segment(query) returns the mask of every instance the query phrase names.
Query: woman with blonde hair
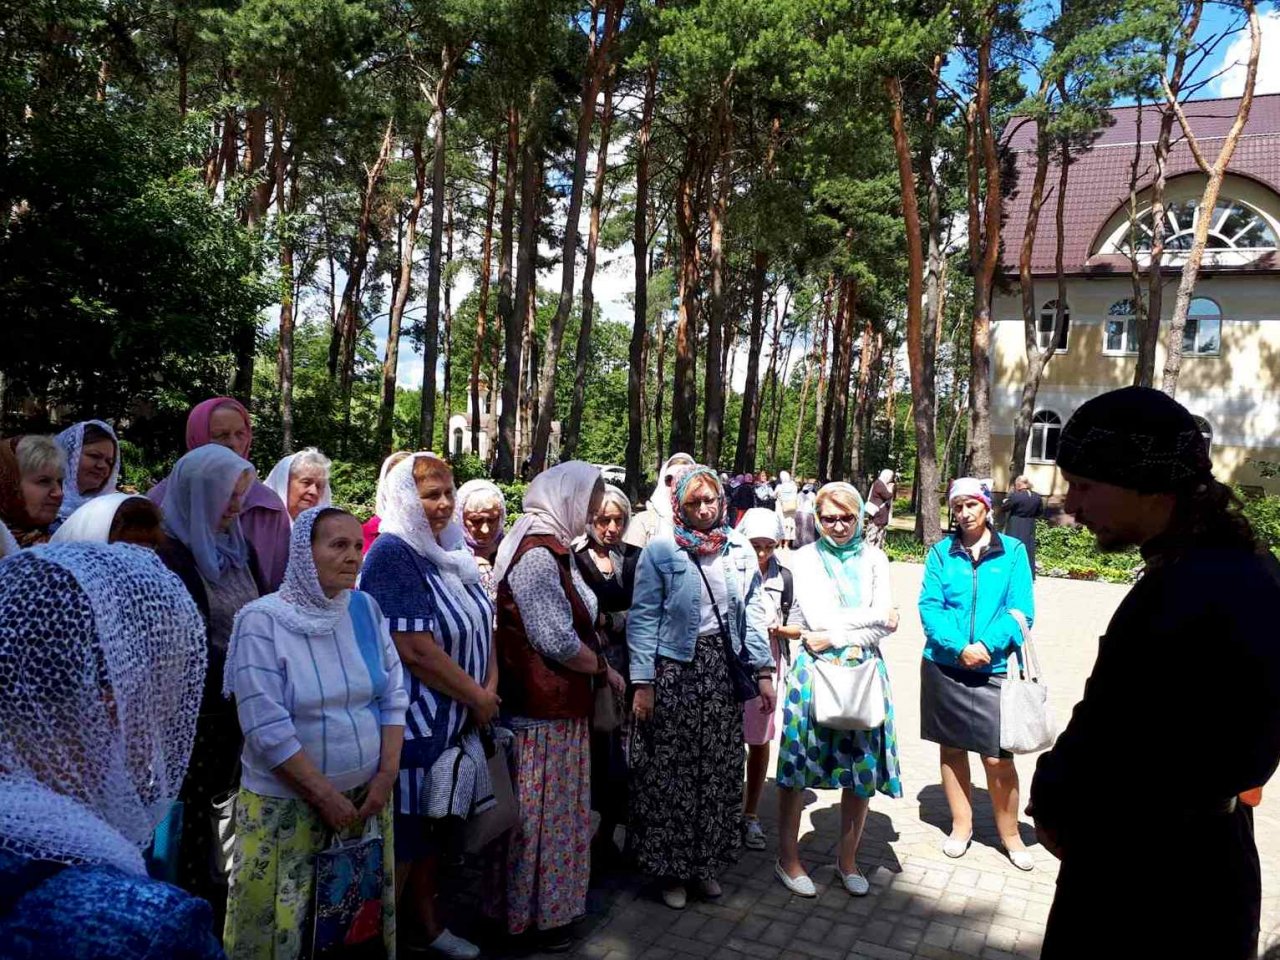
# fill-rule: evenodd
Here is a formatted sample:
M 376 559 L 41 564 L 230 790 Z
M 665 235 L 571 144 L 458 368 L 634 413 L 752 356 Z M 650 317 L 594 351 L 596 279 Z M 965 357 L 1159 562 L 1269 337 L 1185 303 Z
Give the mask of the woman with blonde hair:
M 758 683 L 757 709 L 767 714 L 775 709 L 774 662 L 768 639 L 759 566 L 749 541 L 728 525 L 728 504 L 721 482 L 712 469 L 698 465 L 678 477 L 672 499 L 673 530 L 652 540 L 640 558 L 627 630 L 636 732 L 633 736 L 631 794 L 633 850 L 640 867 L 661 880 L 663 901 L 674 910 L 685 908 L 690 884 L 700 897 L 720 897 L 719 873 L 736 859 L 742 840 L 740 825 L 743 800 L 743 702 L 751 697 L 734 676 Z
M 784 694 L 783 725 L 776 780 L 780 791 L 780 855 L 774 871 L 783 885 L 798 896 L 815 897 L 818 891 L 799 859 L 798 836 L 805 789 L 841 789 L 841 830 L 836 867 L 844 888 L 852 896 L 865 896 L 870 888 L 856 861 L 871 798 L 878 792 L 894 798 L 903 796 L 893 706 L 888 673 L 878 644 L 896 630 L 899 616 L 893 607 L 888 560 L 881 550 L 863 540 L 863 501 L 854 486 L 835 481 L 820 488 L 815 502 L 821 539 L 797 551 L 791 559 L 797 595 L 789 622 L 800 626 L 803 645 L 790 672 Z M 818 724 L 813 713 L 814 685 L 819 663 L 853 667 L 874 660 L 884 694 L 884 721 L 870 730 L 844 730 Z
M 0 441 L 0 520 L 19 548 L 27 548 L 48 542 L 64 498 L 65 453 L 52 437 L 41 435 L 26 435 Z

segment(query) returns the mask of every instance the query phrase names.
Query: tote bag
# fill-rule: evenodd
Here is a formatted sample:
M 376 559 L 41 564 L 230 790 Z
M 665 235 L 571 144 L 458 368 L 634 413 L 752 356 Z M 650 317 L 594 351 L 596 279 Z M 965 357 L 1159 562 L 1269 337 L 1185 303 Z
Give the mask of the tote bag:
M 841 730 L 871 730 L 880 727 L 886 721 L 883 684 L 879 669 L 879 656 L 875 655 L 861 664 L 850 666 L 814 658 L 812 664 L 812 709 L 815 722 L 822 727 Z
M 382 937 L 383 839 L 380 833 L 377 817 L 370 817 L 361 839 L 344 841 L 335 836 L 332 846 L 315 855 L 312 957 L 318 960 L 325 958 L 385 958 L 385 949 Z
M 519 812 L 513 787 L 507 751 L 503 744 L 496 741 L 489 729 L 481 729 L 480 736 L 485 751 L 488 771 L 495 804 L 487 809 L 468 818 L 465 825 L 463 845 L 466 853 L 477 854 L 495 840 L 514 828 L 519 823 Z
M 1023 644 L 1014 657 L 1009 658 L 1010 670 L 1000 690 L 1000 743 L 1002 749 L 1014 754 L 1034 753 L 1048 748 L 1055 740 L 1056 730 L 1048 700 L 1048 688 L 1041 680 L 1039 666 L 1029 626 L 1023 614 L 1017 610 L 1009 610 L 1022 631 Z

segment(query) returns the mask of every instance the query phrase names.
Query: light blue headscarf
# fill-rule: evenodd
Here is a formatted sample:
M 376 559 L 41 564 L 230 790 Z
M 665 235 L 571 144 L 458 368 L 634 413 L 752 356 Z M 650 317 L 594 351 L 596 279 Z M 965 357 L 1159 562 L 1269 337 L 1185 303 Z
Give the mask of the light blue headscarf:
M 247 470 L 255 481 L 257 473 L 251 463 L 219 444 L 208 444 L 193 450 L 178 460 L 168 479 L 162 504 L 163 524 L 166 532 L 191 550 L 200 573 L 207 580 L 217 583 L 228 569 L 242 569 L 248 565 L 249 548 L 237 517 L 227 531 L 219 531 L 218 526 L 241 475 Z
M 847 608 L 862 607 L 862 597 L 860 580 L 863 539 L 863 499 L 855 487 L 848 483 L 836 481 L 826 484 L 818 491 L 817 500 L 821 501 L 824 493 L 844 492 L 856 500 L 856 527 L 853 537 L 844 545 L 837 545 L 825 531 L 817 543 L 818 554 L 829 577 L 836 586 L 843 606 Z

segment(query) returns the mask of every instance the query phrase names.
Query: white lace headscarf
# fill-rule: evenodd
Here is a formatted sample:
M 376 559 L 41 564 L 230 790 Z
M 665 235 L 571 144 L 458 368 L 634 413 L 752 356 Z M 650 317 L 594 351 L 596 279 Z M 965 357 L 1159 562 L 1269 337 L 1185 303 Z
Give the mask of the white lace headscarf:
M 301 468 L 309 464 L 323 472 L 325 480 L 325 487 L 315 506 L 319 508 L 329 507 L 332 502 L 330 482 L 331 461 L 315 447 L 311 447 L 289 455 L 278 461 L 269 473 L 263 484 L 275 492 L 285 507 L 286 515 L 289 511 L 289 489 L 291 477 L 296 465 Z M 291 523 L 295 522 L 291 517 Z
M 121 462 L 119 441 L 111 426 L 101 420 L 91 420 L 75 424 L 56 435 L 54 439 L 66 453 L 66 476 L 64 486 L 64 498 L 58 512 L 60 518 L 68 517 L 85 503 L 97 497 L 116 492 L 118 483 Z M 83 493 L 79 490 L 78 477 L 80 459 L 84 443 L 85 428 L 91 424 L 108 433 L 115 445 L 115 456 L 109 477 L 97 493 Z
M 394 452 L 385 458 L 380 468 L 375 494 L 375 514 L 380 517 L 384 515 L 386 502 L 385 493 L 387 484 L 386 479 L 392 468 L 404 459 L 413 456 L 407 452 Z
M 672 485 L 668 482 L 673 480 L 683 467 L 692 467 L 697 463 L 690 454 L 678 452 L 671 455 L 661 468 L 656 485 L 647 503 L 647 509 L 654 512 L 663 519 L 669 521 L 673 520 Z
M 60 526 L 51 539 L 50 543 L 83 542 L 109 543 L 110 530 L 118 510 L 123 503 L 131 499 L 149 500 L 141 495 L 115 492 L 98 496 L 85 503 Z
M 568 548 L 586 529 L 592 492 L 601 478 L 601 469 L 583 461 L 570 461 L 554 466 L 535 477 L 526 490 L 522 503 L 524 513 L 505 537 L 495 559 L 494 570 L 495 582 L 502 582 L 523 538 L 528 535 L 551 535 Z
M 463 585 L 479 583 L 480 575 L 475 559 L 466 544 L 461 525 L 455 515 L 437 537 L 432 531 L 420 498 L 413 469 L 418 460 L 431 459 L 447 465 L 446 461 L 432 452 L 417 452 L 396 464 L 386 476 L 379 495 L 380 534 L 392 534 L 404 541 L 419 555 L 431 561 L 446 578 L 454 578 Z
M 300 513 L 292 528 L 286 572 L 279 591 L 246 604 L 237 614 L 229 641 L 222 688 L 224 696 L 230 697 L 233 691 L 233 678 L 239 666 L 235 661 L 240 619 L 249 611 L 266 613 L 296 635 L 324 635 L 335 631 L 349 604 L 351 591 L 345 590 L 330 599 L 323 591 L 314 559 L 312 536 L 315 524 L 326 511 L 335 514 L 349 516 L 346 512 L 330 507 L 316 506 Z
M 150 550 L 127 544 L 70 543 L 32 548 L 0 564 L 0 737 L 0 847 L 23 857 L 71 864 L 100 862 L 140 876 L 146 873 L 142 851 L 178 793 L 190 759 L 206 667 L 205 630 L 198 609 L 180 580 Z

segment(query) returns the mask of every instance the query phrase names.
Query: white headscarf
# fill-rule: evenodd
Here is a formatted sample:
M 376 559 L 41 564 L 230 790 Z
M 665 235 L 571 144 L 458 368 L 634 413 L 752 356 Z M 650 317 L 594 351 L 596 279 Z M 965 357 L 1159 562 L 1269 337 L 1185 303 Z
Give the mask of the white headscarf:
M 319 453 L 313 447 L 287 456 L 278 461 L 267 476 L 263 484 L 276 493 L 285 507 L 286 514 L 289 514 L 289 488 L 292 470 L 295 459 L 305 453 L 314 452 Z M 332 502 L 328 473 L 326 470 L 326 480 L 324 490 L 315 506 L 317 508 L 325 508 L 330 506 Z
M 568 548 L 586 529 L 592 492 L 601 477 L 600 469 L 583 461 L 569 461 L 557 465 L 536 476 L 527 489 L 522 502 L 524 512 L 503 541 L 496 556 L 494 567 L 494 580 L 500 583 L 506 574 L 523 538 L 528 535 L 551 535 Z
M 664 520 L 671 521 L 673 517 L 672 488 L 667 482 L 673 479 L 681 467 L 692 467 L 697 463 L 689 454 L 678 452 L 671 455 L 660 470 L 657 483 L 647 503 L 647 509 L 654 512 Z
M 51 543 L 78 542 L 94 542 L 105 543 L 109 541 L 110 528 L 121 505 L 132 498 L 151 502 L 142 495 L 115 492 L 98 496 L 84 503 L 60 526 L 51 539 Z
M 200 573 L 207 580 L 218 583 L 227 569 L 244 567 L 248 564 L 249 548 L 237 517 L 228 531 L 219 531 L 218 526 L 241 475 L 248 470 L 251 480 L 256 480 L 256 472 L 251 464 L 226 447 L 211 443 L 192 450 L 178 460 L 169 476 L 162 505 L 163 523 L 167 532 L 190 549 Z
M 783 539 L 783 527 L 780 519 L 775 511 L 764 508 L 755 507 L 745 511 L 737 527 L 738 532 L 749 540 L 758 539 L 769 539 L 777 543 L 781 543 Z
M 67 518 L 82 505 L 96 497 L 116 492 L 120 470 L 120 451 L 119 442 L 113 429 L 105 421 L 91 420 L 75 424 L 56 435 L 55 440 L 63 449 L 67 457 L 66 476 L 64 486 L 64 498 L 58 512 L 60 518 Z M 91 424 L 108 433 L 115 444 L 115 456 L 109 477 L 97 493 L 83 493 L 79 490 L 78 477 L 80 459 L 84 443 L 85 428 Z
M 316 506 L 300 513 L 292 528 L 286 572 L 279 591 L 246 604 L 237 614 L 228 645 L 222 690 L 224 696 L 230 697 L 233 691 L 234 674 L 240 665 L 235 662 L 240 619 L 249 611 L 266 613 L 290 631 L 299 635 L 323 635 L 335 631 L 349 604 L 350 591 L 344 590 L 332 598 L 327 597 L 320 583 L 312 548 L 312 531 L 321 513 L 332 508 Z
M 894 470 L 886 468 L 881 471 L 878 479 L 886 485 L 892 482 L 894 478 Z
M 22 857 L 68 864 L 106 864 L 138 876 L 146 876 L 142 851 L 177 796 L 190 760 L 206 667 L 205 629 L 199 611 L 183 584 L 150 550 L 127 544 L 72 543 L 35 547 L 0 563 L 0 691 L 0 847 Z
M 385 513 L 385 497 L 386 479 L 388 474 L 395 464 L 393 462 L 394 458 L 401 457 L 397 463 L 413 455 L 405 452 L 394 452 L 383 460 L 379 473 L 375 496 L 375 513 L 381 518 Z
M 438 536 L 433 533 L 420 499 L 412 468 L 419 459 L 432 459 L 445 463 L 439 456 L 431 452 L 416 452 L 396 464 L 386 476 L 379 495 L 380 534 L 392 534 L 404 541 L 419 555 L 429 560 L 447 577 L 453 576 L 464 585 L 478 583 L 480 578 L 479 570 L 471 551 L 466 545 L 461 526 L 455 515 L 447 526 Z

